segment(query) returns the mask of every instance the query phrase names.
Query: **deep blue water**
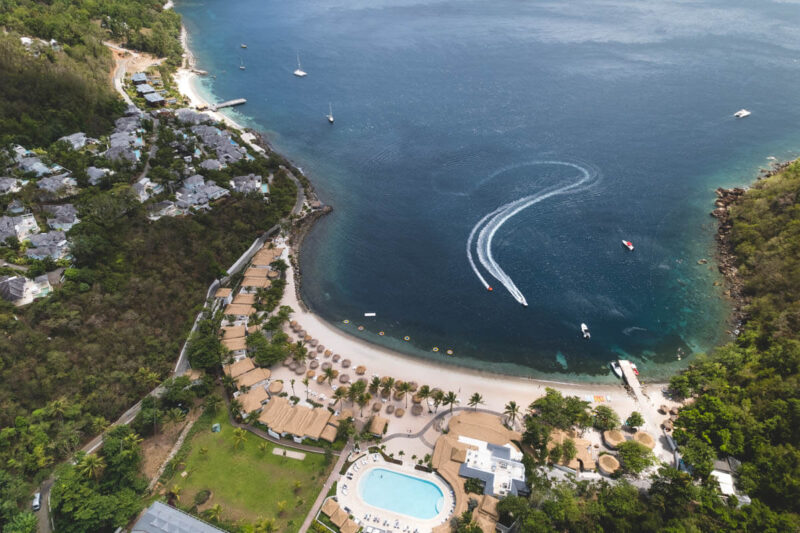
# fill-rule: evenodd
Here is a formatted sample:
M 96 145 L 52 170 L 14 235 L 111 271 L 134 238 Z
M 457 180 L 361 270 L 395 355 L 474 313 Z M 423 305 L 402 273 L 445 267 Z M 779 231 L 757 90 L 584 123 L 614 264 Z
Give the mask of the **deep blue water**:
M 681 365 L 675 351 L 699 352 L 727 339 L 729 308 L 712 258 L 716 225 L 711 216 L 715 187 L 748 184 L 771 155 L 783 160 L 799 153 L 800 9 L 797 2 L 708 1 L 676 2 L 639 0 L 550 2 L 514 1 L 299 0 L 294 2 L 193 0 L 179 3 L 199 66 L 217 76 L 203 80 L 203 88 L 220 100 L 244 96 L 249 102 L 234 115 L 268 134 L 274 145 L 301 166 L 334 210 L 308 235 L 302 253 L 303 297 L 316 312 L 354 334 L 417 355 L 509 372 L 597 380 L 608 374 L 606 363 L 620 353 L 637 360 L 644 377 L 662 377 Z M 551 198 L 518 213 L 498 230 L 491 252 L 531 305 L 523 309 L 496 280 L 492 294 L 485 290 L 466 261 L 466 242 L 471 229 L 482 217 L 506 203 L 568 183 L 579 174 L 566 166 L 536 164 L 547 159 L 582 165 L 597 176 L 587 190 Z M 308 78 L 292 77 L 298 50 Z M 754 111 L 748 119 L 735 120 L 731 114 L 744 106 Z M 579 323 L 591 326 L 591 342 L 580 338 Z M 325 121 L 329 101 L 334 104 L 335 126 Z M 632 254 L 621 247 L 623 237 L 636 243 Z M 363 319 L 363 312 L 377 312 L 377 318 Z

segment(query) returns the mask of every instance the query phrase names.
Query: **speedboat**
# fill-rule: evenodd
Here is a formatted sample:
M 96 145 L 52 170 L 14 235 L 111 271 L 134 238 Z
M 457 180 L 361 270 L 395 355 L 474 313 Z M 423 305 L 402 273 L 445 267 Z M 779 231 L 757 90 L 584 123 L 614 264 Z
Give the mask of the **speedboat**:
M 634 246 L 632 242 L 627 240 L 622 240 L 623 245 L 629 250 L 632 251 L 634 250 Z
M 304 77 L 308 74 L 306 72 L 302 70 L 299 56 L 299 52 L 297 55 L 297 63 L 298 67 L 293 73 L 295 76 L 300 77 Z
M 329 103 L 329 114 L 327 115 L 326 116 L 329 123 L 332 124 L 334 123 L 334 117 L 332 111 L 332 104 Z
M 751 115 L 750 111 L 746 109 L 742 109 L 738 111 L 732 115 L 736 118 L 744 118 Z
M 584 323 L 581 323 L 581 330 L 584 338 L 586 339 L 590 339 L 591 337 L 588 326 Z
M 614 373 L 618 378 L 622 379 L 623 375 L 621 368 L 618 362 L 617 361 L 613 361 L 610 363 L 610 367 Z
M 247 45 L 243 43 L 239 46 L 243 49 L 246 49 L 247 47 Z

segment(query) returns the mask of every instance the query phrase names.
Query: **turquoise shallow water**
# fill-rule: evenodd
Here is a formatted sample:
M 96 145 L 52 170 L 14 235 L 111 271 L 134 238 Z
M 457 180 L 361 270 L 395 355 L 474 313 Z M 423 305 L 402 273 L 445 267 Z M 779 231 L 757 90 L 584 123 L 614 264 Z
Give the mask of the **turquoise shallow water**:
M 622 0 L 564 2 L 349 0 L 278 2 L 195 0 L 179 3 L 199 65 L 217 77 L 202 80 L 202 89 L 221 99 L 248 98 L 238 118 L 267 132 L 272 142 L 307 172 L 323 198 L 336 209 L 309 234 L 302 253 L 304 299 L 316 312 L 355 335 L 416 355 L 499 371 L 564 379 L 610 379 L 606 363 L 617 355 L 635 359 L 645 379 L 664 377 L 686 363 L 675 355 L 703 350 L 727 339 L 729 309 L 715 265 L 697 262 L 713 256 L 715 223 L 711 217 L 715 187 L 748 184 L 770 155 L 781 159 L 797 156 L 800 72 L 800 10 L 790 2 L 703 1 L 687 3 Z M 580 178 L 580 169 L 546 161 L 574 164 L 593 176 L 588 187 L 554 196 L 521 210 L 497 229 L 491 247 L 493 257 L 530 305 L 525 309 L 478 261 L 478 269 L 495 289 L 488 293 L 470 266 L 466 253 L 469 233 L 482 217 L 511 202 L 554 190 Z M 308 77 L 292 77 L 298 51 Z M 735 120 L 731 114 L 744 106 L 754 111 L 748 119 Z M 581 339 L 580 322 L 590 325 L 592 341 Z M 632 254 L 621 247 L 623 237 L 636 243 Z M 328 102 L 332 102 L 336 124 L 327 124 Z
M 443 493 L 435 484 L 417 477 L 407 475 L 380 468 L 376 468 L 369 471 L 364 478 L 360 480 L 358 490 L 362 500 L 372 506 L 420 519 L 431 519 L 438 515 L 443 499 Z

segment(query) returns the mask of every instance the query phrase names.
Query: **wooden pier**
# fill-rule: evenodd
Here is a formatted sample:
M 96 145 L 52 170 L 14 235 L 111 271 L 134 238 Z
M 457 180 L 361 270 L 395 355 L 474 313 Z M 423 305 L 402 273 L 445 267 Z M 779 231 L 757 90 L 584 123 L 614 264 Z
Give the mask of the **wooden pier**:
M 640 383 L 636 374 L 633 369 L 631 362 L 628 360 L 620 360 L 618 362 L 623 374 L 623 376 L 628 384 L 631 388 L 637 400 L 641 400 L 643 396 Z
M 212 111 L 216 111 L 222 108 L 236 106 L 245 104 L 248 101 L 244 98 L 238 98 L 240 99 L 235 99 L 212 105 L 210 107 Z

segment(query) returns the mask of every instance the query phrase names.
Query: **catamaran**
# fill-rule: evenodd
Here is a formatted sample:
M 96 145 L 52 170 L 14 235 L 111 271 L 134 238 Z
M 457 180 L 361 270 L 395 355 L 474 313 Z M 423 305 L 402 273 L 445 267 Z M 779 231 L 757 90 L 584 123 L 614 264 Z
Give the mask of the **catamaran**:
M 327 119 L 330 124 L 333 124 L 334 122 L 334 117 L 332 113 L 332 105 L 333 104 L 329 103 L 329 114 L 327 115 Z
M 581 323 L 581 330 L 584 338 L 586 339 L 590 339 L 591 335 L 588 327 L 585 323 Z
M 750 111 L 746 109 L 742 109 L 733 114 L 736 119 L 737 118 L 744 118 L 751 115 Z
M 299 56 L 299 52 L 297 55 L 297 64 L 298 68 L 293 72 L 294 75 L 298 77 L 304 77 L 308 74 L 306 72 L 302 70 Z

